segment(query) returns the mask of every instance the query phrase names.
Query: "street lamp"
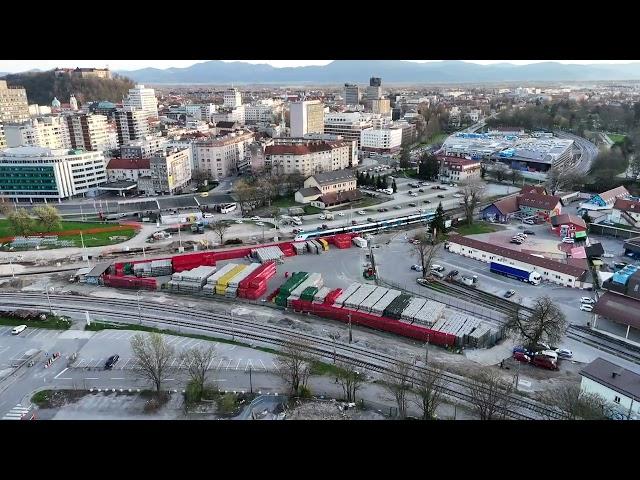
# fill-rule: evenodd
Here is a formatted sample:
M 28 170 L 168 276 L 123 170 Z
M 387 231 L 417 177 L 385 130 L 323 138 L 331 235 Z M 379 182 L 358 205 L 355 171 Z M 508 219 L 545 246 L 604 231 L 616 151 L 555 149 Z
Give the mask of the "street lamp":
M 352 325 L 351 316 L 351 312 L 349 312 L 348 316 L 349 324 L 348 322 L 349 332 L 349 344 L 353 343 L 352 342 Z
M 140 295 L 141 293 L 139 289 L 136 293 L 137 302 L 139 318 L 139 324 L 141 324 L 141 314 Z
M 45 287 L 45 292 L 48 302 L 50 314 L 53 315 L 52 305 L 51 302 L 49 294 L 49 288 L 50 288 L 48 284 L 46 284 Z

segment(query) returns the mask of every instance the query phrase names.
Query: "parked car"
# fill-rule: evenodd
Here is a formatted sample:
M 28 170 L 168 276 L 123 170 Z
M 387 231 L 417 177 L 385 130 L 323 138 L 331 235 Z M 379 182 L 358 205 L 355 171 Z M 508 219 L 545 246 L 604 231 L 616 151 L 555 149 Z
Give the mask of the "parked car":
M 236 222 L 234 223 L 239 224 L 243 224 L 243 220 L 239 219 L 238 219 L 234 221 Z
M 303 233 L 304 231 L 303 229 L 295 228 L 293 230 L 294 235 L 295 234 Z
M 351 222 L 353 226 L 357 225 L 357 221 L 356 220 L 352 220 L 352 222 Z
M 119 355 L 117 354 L 115 354 L 108 358 L 108 359 L 105 364 L 105 370 L 111 370 L 115 364 L 116 364 L 119 359 Z
M 510 241 L 510 243 L 521 245 L 523 242 L 519 239 L 513 239 L 513 237 Z
M 426 279 L 422 278 L 417 278 L 416 281 L 419 285 L 427 287 L 429 283 L 430 282 Z
M 441 194 L 438 194 L 437 197 L 440 198 L 445 198 L 445 195 Z
M 410 189 L 407 193 L 409 194 L 407 195 L 411 195 L 413 193 Z
M 431 203 L 430 200 L 426 199 L 422 201 L 424 202 L 423 203 L 427 204 Z
M 259 221 L 254 224 L 257 226 L 264 226 L 265 224 L 263 222 Z
M 377 220 L 373 219 L 375 218 L 369 217 L 367 219 L 368 222 L 374 222 Z
M 572 351 L 568 349 L 559 348 L 555 350 L 559 358 L 570 359 L 573 355 Z
M 420 188 L 418 191 L 422 193 L 424 193 L 424 189 Z
M 592 298 L 588 297 L 581 297 L 580 302 L 583 304 L 595 304 L 596 302 Z
M 411 195 L 409 196 L 416 197 L 418 196 L 418 194 L 414 192 L 409 194 Z
M 428 186 L 431 185 L 427 182 L 423 182 L 422 181 L 421 186 Z
M 541 355 L 535 355 L 532 360 L 531 364 L 543 368 L 551 370 L 558 370 L 557 361 L 549 357 Z
M 510 298 L 516 294 L 515 290 L 508 290 L 504 295 L 505 298 Z
M 408 206 L 412 207 L 416 207 L 417 205 L 418 204 L 411 202 L 413 203 L 409 203 Z
M 430 272 L 431 275 L 441 279 L 442 279 L 446 276 L 443 273 L 432 269 Z
M 204 213 L 203 216 L 203 218 L 214 218 L 214 215 L 210 213 Z
M 393 209 L 399 209 L 403 208 L 399 205 L 397 205 L 393 207 L 395 208 Z
M 340 216 L 345 216 L 345 213 L 343 212 L 338 212 L 337 215 Z
M 255 221 L 259 221 L 260 219 L 261 218 L 257 216 L 253 216 L 252 215 L 251 220 Z
M 589 304 L 581 304 L 580 309 L 581 311 L 590 312 L 594 309 L 593 305 Z
M 535 235 L 535 232 L 531 230 L 526 229 L 522 232 L 528 235 Z
M 566 237 L 562 239 L 562 243 L 570 244 L 574 244 L 575 242 L 576 241 L 572 238 L 570 237 Z
M 438 185 L 435 185 L 430 188 L 432 189 L 436 189 L 436 190 L 440 188 Z
M 443 272 L 445 269 L 445 268 L 437 264 L 433 264 L 432 266 L 431 264 L 431 269 L 439 272 Z
M 387 208 L 383 208 L 383 210 L 382 208 L 383 212 L 387 212 L 390 210 Z
M 416 264 L 411 266 L 411 270 L 417 271 L 420 272 L 423 270 L 422 266 Z
M 359 215 L 366 215 L 366 211 L 362 210 L 361 210 L 357 212 Z
M 513 358 L 518 361 L 526 363 L 530 363 L 531 361 L 531 357 L 525 353 L 520 351 L 517 351 L 513 353 Z
M 321 229 L 325 229 L 325 230 L 329 228 L 327 224 L 322 224 Z
M 11 330 L 11 334 L 13 335 L 17 335 L 24 331 L 27 327 L 27 325 L 18 325 L 20 326 L 16 326 Z
M 378 210 L 377 208 L 378 212 L 384 212 L 384 208 L 378 208 Z

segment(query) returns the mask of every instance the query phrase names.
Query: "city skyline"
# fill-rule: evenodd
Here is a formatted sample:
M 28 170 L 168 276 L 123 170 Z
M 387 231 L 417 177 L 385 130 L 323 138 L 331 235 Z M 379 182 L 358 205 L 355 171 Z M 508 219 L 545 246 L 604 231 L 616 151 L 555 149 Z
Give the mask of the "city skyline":
M 0 60 L 0 72 L 17 73 L 35 69 L 44 70 L 49 70 L 59 67 L 75 68 L 94 67 L 103 68 L 108 66 L 111 70 L 134 70 L 146 68 L 156 68 L 160 69 L 173 68 L 186 68 L 198 63 L 210 61 L 211 60 Z M 625 64 L 640 62 L 640 60 L 461 60 L 465 62 L 483 65 L 489 65 L 503 63 L 508 63 L 516 65 L 525 65 L 550 61 L 563 64 L 595 65 L 600 64 Z M 277 68 L 327 65 L 334 60 L 221 60 L 225 62 L 242 62 L 254 64 L 268 64 Z M 441 61 L 443 60 L 407 60 L 419 63 Z

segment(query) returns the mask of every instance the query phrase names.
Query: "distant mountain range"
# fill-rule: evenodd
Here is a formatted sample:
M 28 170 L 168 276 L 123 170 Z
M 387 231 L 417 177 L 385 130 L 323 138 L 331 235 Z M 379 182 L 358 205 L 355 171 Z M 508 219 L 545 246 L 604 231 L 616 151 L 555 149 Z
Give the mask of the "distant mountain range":
M 184 68 L 157 69 L 153 68 L 117 72 L 141 83 L 156 84 L 257 84 L 261 83 L 282 84 L 304 83 L 319 84 L 336 84 L 347 82 L 367 83 L 370 76 L 382 77 L 383 83 L 456 83 L 549 81 L 640 80 L 640 63 L 573 65 L 550 62 L 522 65 L 504 63 L 489 65 L 482 65 L 460 61 L 445 61 L 422 63 L 394 60 L 373 61 L 369 60 L 338 60 L 324 66 L 311 66 L 278 68 L 265 64 L 253 64 L 237 62 L 207 61 Z

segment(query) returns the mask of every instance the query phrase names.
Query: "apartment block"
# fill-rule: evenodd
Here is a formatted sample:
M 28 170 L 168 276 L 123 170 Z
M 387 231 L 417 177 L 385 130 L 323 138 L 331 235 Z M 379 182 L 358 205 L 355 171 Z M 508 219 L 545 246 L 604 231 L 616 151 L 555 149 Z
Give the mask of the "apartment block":
M 241 170 L 249 166 L 250 159 L 249 146 L 254 141 L 254 132 L 239 131 L 220 137 L 216 137 L 197 141 L 192 144 L 194 159 L 194 164 L 199 170 L 208 172 L 211 179 L 217 180 L 236 173 Z
M 295 102 L 290 104 L 290 115 L 291 137 L 302 137 L 307 134 L 312 133 L 323 133 L 324 129 L 324 105 L 318 100 L 309 101 Z
M 8 86 L 6 80 L 0 80 L 0 122 L 7 123 L 21 123 L 30 120 L 29 106 L 27 99 L 26 90 L 20 87 Z
M 43 117 L 39 119 L 34 119 L 21 124 L 9 124 L 5 125 L 6 144 L 9 148 L 24 146 L 40 147 L 54 149 L 58 149 L 71 148 L 69 137 L 65 120 L 60 117 Z
M 81 114 L 67 115 L 65 118 L 71 148 L 83 148 L 88 151 L 108 150 L 112 146 L 109 132 L 109 128 L 106 115 L 86 114 Z
M 392 128 L 376 129 L 372 128 L 367 130 L 362 131 L 361 138 L 361 150 L 368 153 L 394 154 L 399 152 L 402 144 L 402 128 Z
M 189 148 L 179 149 L 175 147 L 170 147 L 152 154 L 150 162 L 151 177 L 153 188 L 155 194 L 173 194 L 188 185 L 191 179 L 191 151 Z
M 150 117 L 154 119 L 158 119 L 158 115 L 157 100 L 155 94 L 155 90 L 151 88 L 146 88 L 144 85 L 140 84 L 129 90 L 128 95 L 123 101 L 123 107 L 130 107 L 134 109 L 140 109 L 144 111 L 147 118 Z
M 130 107 L 126 107 L 117 110 L 115 115 L 118 134 L 118 141 L 120 145 L 145 137 L 149 132 L 148 113 L 150 112 L 141 109 Z
M 293 138 L 294 142 L 289 143 L 279 142 L 265 148 L 265 166 L 276 174 L 290 174 L 297 173 L 307 176 L 330 171 L 345 169 L 358 161 L 353 156 L 352 142 L 311 140 L 303 141 Z

